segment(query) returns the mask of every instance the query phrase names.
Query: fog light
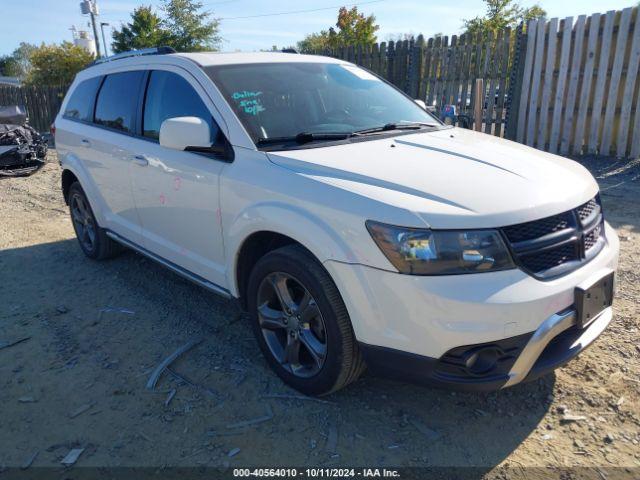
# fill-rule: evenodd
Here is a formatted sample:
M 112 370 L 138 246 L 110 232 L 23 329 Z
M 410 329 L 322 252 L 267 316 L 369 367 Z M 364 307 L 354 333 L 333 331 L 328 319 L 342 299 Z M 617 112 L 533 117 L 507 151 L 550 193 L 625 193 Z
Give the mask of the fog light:
M 484 375 L 491 372 L 496 367 L 498 359 L 502 356 L 501 350 L 495 347 L 486 347 L 472 353 L 465 361 L 465 366 L 470 373 L 474 375 Z

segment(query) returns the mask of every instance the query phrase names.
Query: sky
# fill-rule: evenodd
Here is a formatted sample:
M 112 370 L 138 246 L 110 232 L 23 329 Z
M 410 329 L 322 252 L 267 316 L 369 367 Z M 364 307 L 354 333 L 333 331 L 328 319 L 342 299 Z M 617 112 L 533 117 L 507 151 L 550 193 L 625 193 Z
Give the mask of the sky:
M 366 14 L 374 14 L 379 25 L 378 41 L 385 41 L 397 34 L 424 34 L 426 38 L 438 32 L 448 35 L 457 34 L 461 32 L 462 19 L 484 14 L 484 3 L 480 0 L 457 0 L 453 1 L 433 0 L 270 0 L 201 0 L 207 10 L 212 11 L 214 16 L 221 19 L 220 32 L 224 40 L 221 46 L 222 51 L 249 51 L 294 45 L 307 34 L 328 28 L 335 23 L 338 7 L 343 6 L 358 5 L 359 10 Z M 79 29 L 89 30 L 88 17 L 80 14 L 79 0 L 0 0 L 3 13 L 3 25 L 0 29 L 0 55 L 9 54 L 22 42 L 37 44 L 54 43 L 72 39 L 70 28 L 74 25 Z M 538 3 L 547 11 L 550 17 L 565 17 L 620 9 L 637 4 L 637 0 L 537 0 L 520 0 L 520 4 L 525 7 Z M 131 0 L 97 0 L 100 13 L 99 21 L 110 23 L 109 27 L 104 28 L 109 42 L 111 28 L 129 20 L 132 9 L 142 4 L 160 5 L 160 0 L 135 1 Z M 318 11 L 287 14 L 280 13 L 313 9 Z M 259 16 L 275 13 L 281 14 L 272 16 Z M 249 16 L 254 18 L 237 18 Z

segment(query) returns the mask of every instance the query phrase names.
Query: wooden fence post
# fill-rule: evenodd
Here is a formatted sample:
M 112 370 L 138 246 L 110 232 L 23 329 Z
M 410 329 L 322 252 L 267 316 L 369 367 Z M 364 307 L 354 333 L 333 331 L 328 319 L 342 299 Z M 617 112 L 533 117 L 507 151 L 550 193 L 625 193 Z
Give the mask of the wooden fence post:
M 484 84 L 484 79 L 480 78 L 475 79 L 474 102 L 474 130 L 478 131 L 482 131 L 483 110 L 484 96 L 485 98 L 484 91 L 485 91 Z
M 394 76 L 395 68 L 394 70 L 395 50 L 395 46 L 394 41 L 390 41 L 387 47 L 386 55 L 387 57 L 387 62 L 386 79 L 392 84 L 396 85 Z
M 509 89 L 506 105 L 505 134 L 505 138 L 512 140 L 516 139 L 519 115 L 526 113 L 521 113 L 519 108 L 521 101 L 525 71 L 525 65 L 528 37 L 527 33 L 523 31 L 524 24 L 520 23 L 516 30 L 515 37 L 514 56 L 510 74 Z M 528 24 L 535 29 L 535 22 Z
M 419 87 L 421 82 L 422 64 L 422 60 L 424 45 L 424 38 L 421 34 L 416 41 L 411 41 L 410 46 L 408 62 L 407 81 L 407 93 L 414 99 L 419 98 Z

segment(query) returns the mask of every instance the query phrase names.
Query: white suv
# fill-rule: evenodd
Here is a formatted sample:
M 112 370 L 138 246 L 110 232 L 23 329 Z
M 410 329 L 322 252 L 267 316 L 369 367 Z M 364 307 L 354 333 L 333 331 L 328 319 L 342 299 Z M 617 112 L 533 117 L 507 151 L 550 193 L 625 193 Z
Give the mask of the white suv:
M 604 221 L 596 181 L 580 164 L 489 135 L 443 125 L 409 97 L 370 72 L 342 60 L 289 53 L 176 54 L 162 49 L 129 53 L 94 65 L 78 74 L 55 121 L 56 143 L 63 170 L 62 186 L 82 251 L 94 260 L 110 257 L 124 244 L 218 294 L 238 299 L 249 312 L 257 341 L 268 362 L 284 381 L 306 394 L 326 394 L 353 382 L 365 368 L 399 378 L 462 389 L 494 390 L 539 377 L 571 359 L 594 340 L 612 320 L 613 273 L 617 265 L 618 243 L 615 231 Z

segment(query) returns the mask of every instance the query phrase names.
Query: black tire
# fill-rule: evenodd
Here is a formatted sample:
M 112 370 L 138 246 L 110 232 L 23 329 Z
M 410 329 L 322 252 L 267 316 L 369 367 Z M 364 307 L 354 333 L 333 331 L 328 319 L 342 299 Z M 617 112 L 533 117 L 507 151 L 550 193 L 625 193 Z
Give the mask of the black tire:
M 250 274 L 247 292 L 247 303 L 255 336 L 264 355 L 271 367 L 284 382 L 306 395 L 325 395 L 341 389 L 358 378 L 365 368 L 345 305 L 336 286 L 322 265 L 303 246 L 291 245 L 270 252 L 259 260 Z M 266 304 L 263 293 L 265 282 L 269 282 L 273 275 L 281 276 L 294 283 L 292 292 L 299 283 L 310 296 L 313 303 L 314 311 L 322 323 L 325 356 L 319 370 L 311 376 L 302 376 L 294 373 L 293 369 L 275 355 L 267 340 L 268 335 L 261 325 L 265 317 L 258 312 L 259 302 L 263 313 Z M 309 323 L 303 323 L 299 314 L 294 323 L 306 326 L 309 332 Z M 302 333 L 304 327 L 300 326 L 300 339 L 308 337 Z M 306 356 L 311 359 L 311 349 L 306 348 Z M 302 342 L 301 359 L 304 353 L 306 342 Z M 284 331 L 287 345 L 290 331 Z M 272 287 L 275 283 L 266 283 Z
M 80 246 L 85 255 L 90 258 L 96 260 L 102 260 L 114 257 L 122 251 L 122 247 L 116 242 L 107 236 L 106 231 L 99 226 L 96 220 L 87 197 L 79 182 L 75 182 L 69 187 L 68 202 L 72 223 Z M 84 218 L 84 222 L 79 221 L 78 216 L 80 213 Z M 77 208 L 81 203 L 84 207 L 81 209 Z M 87 233 L 90 228 L 93 234 Z M 77 209 L 76 213 L 73 209 Z

